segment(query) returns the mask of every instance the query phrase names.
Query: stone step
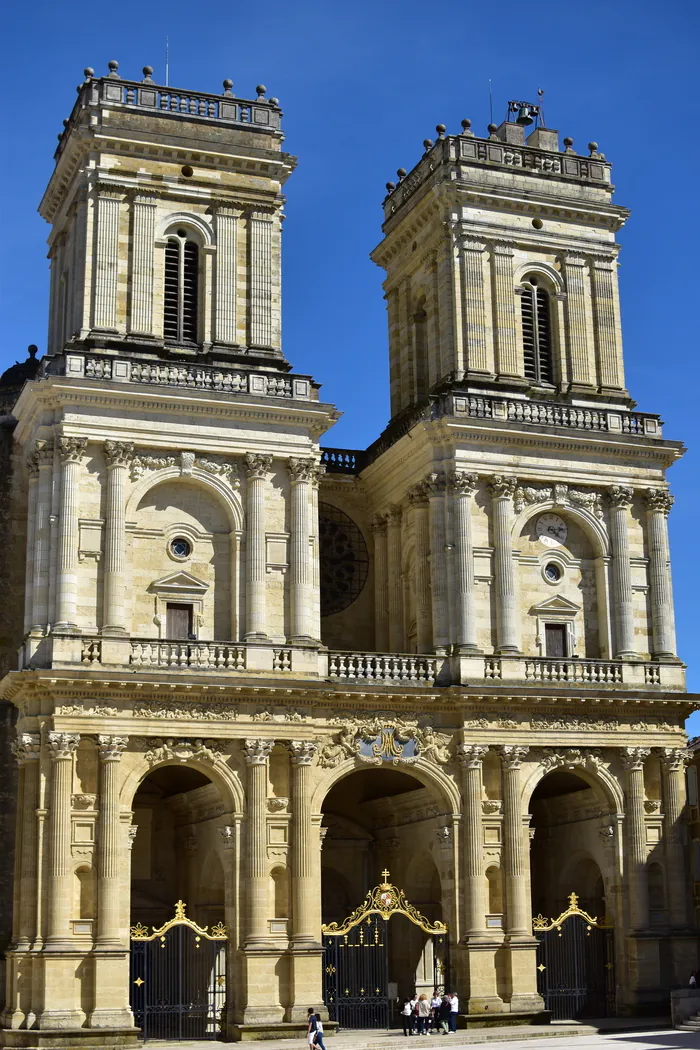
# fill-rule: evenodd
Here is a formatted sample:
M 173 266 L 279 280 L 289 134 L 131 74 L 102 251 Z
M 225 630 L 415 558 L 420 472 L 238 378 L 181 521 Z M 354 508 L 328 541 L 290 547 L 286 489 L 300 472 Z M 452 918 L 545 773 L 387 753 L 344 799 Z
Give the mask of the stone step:
M 675 1026 L 676 1030 L 700 1032 L 700 1021 L 695 1022 L 685 1022 L 681 1024 Z

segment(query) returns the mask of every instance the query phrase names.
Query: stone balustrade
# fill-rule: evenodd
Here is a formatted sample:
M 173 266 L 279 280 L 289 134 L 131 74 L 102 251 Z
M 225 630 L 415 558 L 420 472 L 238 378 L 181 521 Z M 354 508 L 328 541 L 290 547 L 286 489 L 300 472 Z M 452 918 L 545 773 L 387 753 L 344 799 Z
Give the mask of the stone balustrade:
M 685 666 L 679 662 L 542 658 L 513 653 L 499 655 L 471 653 L 447 655 L 330 651 L 311 645 L 276 645 L 270 642 L 193 641 L 189 642 L 63 634 L 45 639 L 46 644 L 39 648 L 26 644 L 20 648 L 19 669 L 45 667 L 70 667 L 119 668 L 128 666 L 134 669 L 222 674 L 244 674 L 261 671 L 274 674 L 310 676 L 317 679 L 351 683 L 372 682 L 417 689 L 488 683 L 496 689 L 513 685 L 540 687 L 567 686 L 577 689 L 631 689 L 649 691 L 682 691 L 685 687 Z

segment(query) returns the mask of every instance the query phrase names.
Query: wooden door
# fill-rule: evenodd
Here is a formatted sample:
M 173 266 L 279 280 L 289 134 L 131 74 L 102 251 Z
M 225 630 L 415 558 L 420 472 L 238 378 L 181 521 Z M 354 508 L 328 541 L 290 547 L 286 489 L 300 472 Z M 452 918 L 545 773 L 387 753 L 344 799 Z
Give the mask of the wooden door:
M 193 616 L 193 608 L 191 604 L 167 603 L 166 622 L 166 635 L 169 640 L 188 640 L 192 638 Z
M 566 658 L 568 654 L 567 651 L 567 629 L 565 624 L 545 624 L 545 652 L 547 657 L 552 658 Z

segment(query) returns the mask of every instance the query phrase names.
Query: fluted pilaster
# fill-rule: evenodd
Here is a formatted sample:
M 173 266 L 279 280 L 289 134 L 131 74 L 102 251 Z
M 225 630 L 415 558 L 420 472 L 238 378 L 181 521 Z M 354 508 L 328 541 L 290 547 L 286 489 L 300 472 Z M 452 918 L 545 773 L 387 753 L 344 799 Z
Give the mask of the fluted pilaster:
M 104 578 L 104 604 L 103 633 L 112 634 L 126 634 L 126 615 L 124 603 L 124 588 L 126 533 L 125 513 L 127 472 L 134 453 L 133 443 L 128 442 L 106 441 L 105 446 L 105 455 L 107 467 Z
M 87 438 L 63 437 L 59 439 L 59 452 L 62 465 L 57 568 L 57 594 L 56 598 L 57 618 L 56 629 L 77 629 L 77 588 L 79 483 L 82 459 L 87 445 Z
M 447 593 L 446 534 L 445 495 L 447 484 L 446 475 L 435 471 L 426 478 L 429 502 L 430 542 L 430 562 L 432 595 L 433 647 L 437 653 L 446 653 L 449 643 L 449 627 Z
M 416 632 L 417 652 L 426 653 L 432 649 L 432 625 L 430 575 L 430 543 L 428 489 L 424 483 L 419 483 L 408 493 L 414 524 L 415 559 L 414 569 Z
M 591 386 L 588 340 L 588 328 L 586 312 L 586 259 L 581 255 L 565 255 L 563 263 L 566 291 L 567 332 L 569 344 L 571 381 L 573 385 Z
M 219 204 L 215 208 L 216 244 L 215 277 L 216 296 L 215 305 L 215 339 L 217 343 L 238 344 L 237 323 L 237 308 L 238 280 L 237 275 L 238 225 L 242 212 L 238 209 Z
M 657 660 L 672 659 L 676 656 L 676 643 L 667 518 L 674 501 L 673 497 L 667 490 L 649 490 L 645 494 L 649 559 L 649 578 L 653 644 L 652 649 L 652 657 Z
M 375 642 L 378 652 L 389 652 L 389 621 L 388 588 L 387 537 L 387 525 L 386 516 L 378 515 L 372 521 L 372 529 L 374 541 L 374 591 L 375 613 Z
M 133 224 L 131 271 L 130 331 L 135 334 L 151 336 L 153 332 L 154 281 L 154 250 L 157 198 L 155 194 L 138 193 L 134 196 L 132 208 Z
M 311 534 L 310 501 L 312 484 L 325 469 L 311 460 L 290 459 L 288 463 L 291 485 L 290 514 L 290 597 L 291 619 L 291 641 L 304 643 L 313 640 L 312 593 L 312 569 L 310 543 Z
M 27 634 L 32 627 L 34 575 L 34 565 L 36 554 L 36 527 L 39 472 L 38 461 L 34 453 L 31 453 L 27 459 L 26 466 L 28 477 L 27 519 L 26 528 L 25 586 L 24 603 L 24 617 L 23 634 Z
M 455 561 L 456 642 L 461 652 L 478 652 L 477 639 L 475 599 L 474 562 L 472 534 L 472 510 L 473 496 L 478 484 L 478 475 L 455 470 L 450 479 L 453 497 Z
M 615 629 L 615 658 L 629 658 L 635 656 L 633 601 L 632 596 L 632 581 L 628 525 L 628 512 L 633 500 L 633 489 L 621 486 L 615 486 L 609 490 L 611 534 L 613 558 L 613 582 Z
M 319 911 L 317 898 L 319 881 L 318 842 L 314 843 L 314 830 L 312 826 L 311 799 L 312 788 L 311 771 L 318 745 L 309 741 L 292 741 L 288 743 L 292 769 L 292 780 L 291 863 L 293 906 L 291 940 L 296 945 L 317 944 L 319 939 L 318 920 Z
M 18 951 L 28 950 L 36 937 L 37 843 L 37 831 L 36 814 L 39 798 L 39 765 L 41 741 L 39 733 L 19 733 L 12 749 L 20 769 L 20 783 L 18 787 L 18 804 L 16 820 L 15 853 L 15 885 L 13 919 L 13 939 Z
M 272 248 L 273 214 L 262 211 L 253 211 L 249 220 L 250 264 L 250 345 L 266 348 L 272 346 L 272 314 L 271 310 L 272 276 Z
M 35 443 L 34 458 L 38 471 L 35 524 L 34 530 L 35 546 L 33 573 L 31 628 L 36 634 L 43 634 L 48 623 L 49 575 L 51 537 L 51 513 L 54 453 L 53 441 L 40 440 Z
M 123 830 L 120 823 L 119 791 L 120 787 L 118 773 L 121 756 L 128 743 L 127 737 L 100 734 L 97 738 L 99 754 L 100 774 L 99 818 L 97 848 L 98 890 L 98 909 L 97 940 L 98 944 L 115 946 L 120 944 L 120 925 L 119 921 L 120 899 L 120 876 L 124 861 L 125 850 L 122 841 Z
M 71 940 L 70 919 L 73 893 L 71 863 L 71 798 L 74 754 L 80 742 L 80 735 L 51 731 L 48 735 L 48 746 L 52 765 L 48 838 L 49 855 L 48 868 L 48 945 L 63 944 Z
M 464 846 L 464 878 L 466 905 L 466 923 L 468 938 L 484 937 L 486 933 L 486 917 L 484 871 L 482 814 L 481 802 L 482 796 L 482 762 L 489 749 L 486 745 L 461 744 L 458 749 L 458 759 L 463 770 L 464 796 L 464 819 L 463 824 Z
M 513 260 L 514 256 L 513 244 L 504 242 L 496 242 L 492 245 L 491 254 L 492 280 L 495 321 L 496 357 L 496 371 L 499 377 L 522 377 L 522 366 L 518 358 L 516 311 L 515 309 Z
M 685 855 L 685 830 L 683 823 L 686 793 L 685 768 L 692 754 L 688 750 L 679 748 L 662 748 L 660 752 L 662 776 L 664 821 L 664 845 L 666 858 L 668 923 L 673 929 L 688 927 L 688 868 Z
M 97 198 L 97 225 L 94 284 L 93 315 L 93 327 L 114 331 L 117 327 L 117 299 L 119 256 L 119 234 L 121 199 L 121 194 L 108 189 L 99 188 Z
M 492 498 L 493 518 L 494 568 L 497 620 L 497 653 L 502 654 L 519 651 L 519 618 L 517 606 L 515 571 L 513 559 L 512 531 L 513 515 L 513 496 L 517 483 L 515 478 L 502 475 L 495 475 L 490 478 L 488 487 Z
M 401 542 L 402 514 L 400 506 L 390 506 L 387 513 L 387 542 L 388 586 L 387 590 L 388 602 L 388 620 L 389 652 L 400 652 L 404 650 L 403 637 L 403 592 L 401 554 L 402 547 Z
M 630 925 L 633 930 L 646 930 L 649 924 L 649 914 L 646 833 L 644 803 L 644 763 L 650 752 L 649 748 L 627 747 L 622 749 L 621 756 L 626 774 L 627 879 L 627 892 L 629 908 Z
M 247 524 L 246 545 L 246 641 L 267 640 L 266 603 L 266 567 L 267 563 L 266 546 L 265 502 L 267 484 L 267 475 L 270 470 L 272 459 L 270 455 L 248 453 L 245 458 Z
M 246 739 L 244 755 L 247 768 L 247 829 L 246 844 L 248 876 L 247 884 L 248 904 L 246 948 L 264 943 L 267 939 L 268 895 L 267 830 L 268 759 L 275 741 L 260 739 Z
M 599 382 L 603 388 L 616 389 L 623 387 L 622 368 L 622 356 L 616 307 L 615 282 L 616 259 L 593 258 L 591 266 L 592 292 L 593 309 L 595 321 L 594 330 L 597 347 Z
M 528 747 L 508 746 L 499 747 L 503 774 L 503 861 L 507 906 L 507 935 L 518 937 L 531 935 L 531 911 L 527 873 L 528 868 L 524 840 L 520 798 L 520 769 L 522 760 L 528 752 Z
M 461 243 L 461 248 L 464 277 L 464 318 L 467 368 L 469 372 L 491 372 L 489 348 L 487 340 L 487 330 L 485 304 L 486 300 L 485 292 L 484 267 L 485 244 L 472 238 L 464 237 Z

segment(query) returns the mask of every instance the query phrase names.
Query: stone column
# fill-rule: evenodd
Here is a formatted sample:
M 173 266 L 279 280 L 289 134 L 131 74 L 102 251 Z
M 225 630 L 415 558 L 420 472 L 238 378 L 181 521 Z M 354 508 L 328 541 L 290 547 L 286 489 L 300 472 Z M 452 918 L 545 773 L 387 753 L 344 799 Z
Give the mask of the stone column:
M 519 616 L 518 612 L 512 538 L 513 510 L 513 495 L 518 482 L 515 478 L 502 475 L 495 475 L 490 478 L 488 487 L 492 498 L 493 517 L 494 567 L 494 582 L 496 590 L 497 632 L 497 654 L 519 653 Z
M 42 636 L 48 624 L 49 576 L 49 568 L 51 540 L 51 515 L 54 451 L 53 442 L 46 440 L 36 441 L 34 454 L 39 473 L 36 503 L 34 573 L 32 593 L 32 617 L 31 630 Z
M 503 831 L 503 862 L 507 908 L 507 932 L 509 937 L 531 937 L 531 923 L 527 856 L 525 850 L 520 795 L 520 765 L 529 748 L 507 745 L 499 747 L 503 773 L 503 804 L 504 808 Z
M 324 465 L 318 464 L 318 471 L 312 479 L 311 484 L 311 537 L 312 595 L 313 599 L 312 638 L 321 639 L 320 573 L 319 494 L 320 479 L 325 469 Z
M 318 477 L 322 469 L 314 461 L 292 458 L 287 462 L 291 481 L 290 516 L 290 581 L 291 643 L 308 643 L 316 639 L 313 633 L 312 598 L 311 584 L 312 578 L 311 550 L 310 545 L 311 531 L 310 508 L 311 484 L 314 478 Z
M 239 341 L 237 330 L 237 306 L 238 284 L 237 276 L 238 222 L 242 214 L 240 209 L 222 204 L 217 204 L 215 208 L 216 252 L 215 342 L 221 344 L 237 345 Z
M 97 944 L 115 947 L 122 946 L 120 935 L 120 881 L 125 852 L 122 848 L 119 797 L 119 762 L 128 742 L 127 736 L 97 735 L 100 769 L 99 818 L 97 842 L 98 902 Z
M 126 634 L 126 618 L 124 605 L 126 528 L 125 520 L 127 471 L 134 452 L 133 443 L 107 440 L 104 446 L 107 470 L 104 576 L 104 608 L 102 634 Z
M 37 456 L 33 451 L 28 457 L 26 463 L 28 478 L 27 530 L 25 565 L 24 617 L 23 634 L 27 635 L 32 625 L 34 576 L 34 565 L 36 554 L 36 526 L 39 470 Z
M 157 208 L 157 198 L 155 194 L 139 193 L 134 195 L 132 208 L 133 226 L 131 273 L 130 331 L 135 334 L 151 336 L 153 332 L 155 223 Z
M 268 759 L 275 741 L 260 739 L 245 739 L 245 761 L 248 769 L 247 780 L 247 825 L 246 846 L 248 877 L 248 918 L 245 948 L 264 945 L 268 942 L 269 932 L 267 923 L 268 915 L 267 813 L 268 775 Z
M 315 915 L 318 909 L 315 899 L 319 889 L 316 874 L 317 866 L 314 862 L 314 854 L 319 847 L 314 843 L 311 815 L 311 769 L 318 747 L 314 742 L 297 740 L 288 743 L 292 769 L 291 800 L 291 860 L 292 896 L 292 920 L 291 939 L 294 946 L 306 946 L 317 947 L 320 930 L 316 929 Z
M 77 630 L 77 581 L 78 559 L 78 523 L 80 467 L 87 443 L 87 438 L 61 437 L 59 441 L 59 452 L 62 464 L 57 562 L 57 592 L 56 607 L 57 611 L 55 629 Z
M 628 511 L 633 499 L 633 489 L 616 485 L 609 490 L 611 536 L 613 559 L 613 580 L 615 635 L 615 656 L 619 659 L 635 657 L 634 626 L 632 595 L 632 584 L 628 527 Z
M 663 789 L 664 821 L 664 840 L 666 859 L 668 923 L 671 927 L 677 929 L 688 927 L 687 887 L 689 875 L 685 857 L 683 820 L 686 796 L 685 767 L 692 753 L 685 749 L 677 748 L 662 748 L 660 752 Z
M 450 641 L 447 596 L 446 526 L 444 497 L 447 485 L 446 475 L 435 471 L 428 476 L 425 483 L 428 489 L 430 534 L 430 564 L 432 595 L 433 649 L 440 654 L 446 654 Z
M 451 477 L 453 496 L 454 520 L 456 616 L 456 643 L 461 653 L 478 652 L 475 601 L 474 560 L 471 519 L 473 496 L 478 484 L 478 478 L 476 474 L 455 471 Z
M 656 489 L 645 492 L 645 502 L 647 510 L 647 533 L 649 556 L 649 579 L 653 642 L 652 655 L 653 660 L 667 660 L 676 658 L 676 645 L 667 520 L 674 499 L 668 491 Z
M 48 925 L 47 946 L 70 946 L 71 940 L 70 918 L 73 896 L 71 846 L 71 802 L 73 771 L 73 757 L 80 740 L 79 734 L 50 731 L 48 735 L 48 746 L 52 764 L 48 842 L 49 851 L 48 864 Z
M 39 800 L 39 777 L 40 735 L 36 733 L 19 733 L 12 749 L 19 766 L 22 780 L 21 789 L 17 796 L 22 798 L 16 815 L 15 859 L 15 892 L 13 934 L 17 951 L 29 950 L 37 934 L 36 921 L 37 857 L 36 812 Z
M 644 802 L 645 793 L 644 782 L 644 762 L 650 753 L 650 748 L 626 747 L 621 749 L 621 757 L 626 773 L 626 805 L 627 847 L 626 866 L 630 925 L 633 930 L 647 930 L 649 923 L 646 832 Z
M 496 357 L 496 372 L 499 378 L 523 377 L 523 369 L 518 357 L 516 312 L 515 305 L 513 262 L 514 251 L 512 242 L 493 242 L 491 250 L 492 284 L 495 319 Z
M 586 261 L 583 255 L 569 254 L 563 257 L 563 268 L 566 292 L 566 309 L 572 386 L 583 386 L 587 387 L 591 385 L 588 342 L 588 328 L 586 306 Z
M 250 312 L 250 344 L 254 347 L 270 347 L 272 343 L 271 293 L 272 289 L 272 239 L 273 217 L 271 212 L 256 210 L 251 213 L 249 221 L 249 234 L 250 256 L 249 268 L 250 282 L 249 292 Z
M 425 483 L 419 483 L 408 494 L 413 514 L 415 547 L 414 586 L 415 584 L 417 652 L 425 654 L 432 650 L 432 625 L 431 608 L 429 514 L 428 507 L 428 491 Z
M 468 939 L 486 937 L 485 879 L 483 854 L 482 799 L 482 761 L 489 749 L 487 745 L 460 744 L 458 750 L 458 759 L 463 770 L 464 796 L 463 806 L 464 810 L 463 832 L 464 836 L 464 878 L 466 905 L 466 927 Z
M 595 323 L 594 330 L 596 340 L 600 386 L 607 389 L 620 390 L 623 386 L 621 336 L 616 307 L 615 285 L 616 281 L 616 259 L 606 257 L 593 257 L 591 261 L 592 294 Z
M 113 331 L 117 330 L 117 295 L 118 283 L 120 210 L 122 194 L 111 189 L 98 187 L 97 202 L 97 234 L 95 239 L 96 243 L 93 309 L 93 327 Z
M 247 453 L 245 457 L 247 526 L 246 543 L 246 630 L 245 637 L 246 641 L 267 640 L 266 607 L 266 577 L 267 555 L 266 551 L 265 502 L 267 483 L 267 475 L 270 470 L 272 459 L 270 455 Z
M 461 237 L 461 251 L 464 274 L 464 315 L 467 371 L 485 373 L 492 372 L 489 352 L 490 348 L 487 344 L 487 329 L 485 309 L 484 254 L 486 244 L 470 237 Z
M 389 651 L 395 653 L 402 652 L 404 648 L 403 639 L 404 634 L 401 551 L 401 510 L 399 506 L 392 505 L 388 508 L 387 519 L 388 523 L 387 544 L 388 584 L 387 590 L 388 598 L 388 623 Z
M 389 652 L 389 644 L 388 574 L 387 569 L 387 522 L 385 516 L 377 515 L 372 522 L 372 528 L 374 539 L 374 590 L 375 612 L 375 644 L 378 652 Z

